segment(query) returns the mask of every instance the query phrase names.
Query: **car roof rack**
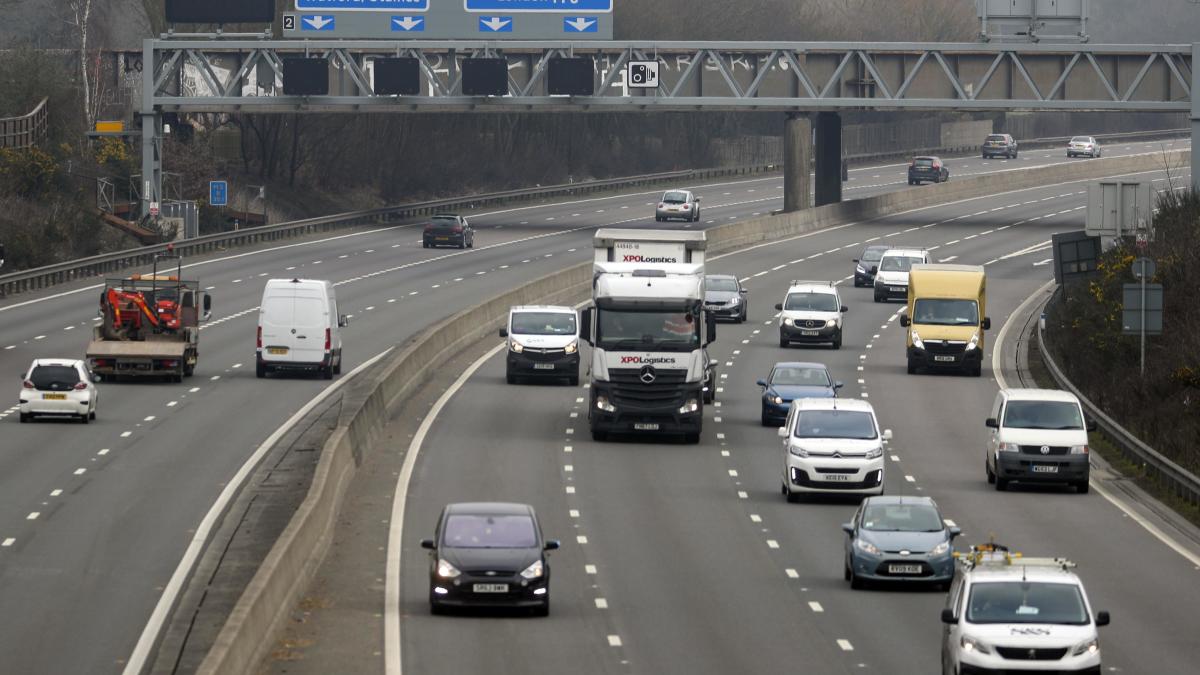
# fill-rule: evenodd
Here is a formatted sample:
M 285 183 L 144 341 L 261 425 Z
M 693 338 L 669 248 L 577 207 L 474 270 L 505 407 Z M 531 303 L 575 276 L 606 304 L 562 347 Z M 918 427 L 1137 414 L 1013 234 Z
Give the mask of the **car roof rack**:
M 832 287 L 835 287 L 835 282 L 828 280 L 792 280 L 788 286 L 807 285 L 827 286 Z
M 1008 567 L 1047 567 L 1056 568 L 1067 571 L 1076 567 L 1076 563 L 1068 559 L 1060 557 L 1025 557 L 1022 553 L 1013 551 L 1007 546 L 991 541 L 987 544 L 973 545 L 968 552 L 954 552 L 954 556 L 966 569 Z

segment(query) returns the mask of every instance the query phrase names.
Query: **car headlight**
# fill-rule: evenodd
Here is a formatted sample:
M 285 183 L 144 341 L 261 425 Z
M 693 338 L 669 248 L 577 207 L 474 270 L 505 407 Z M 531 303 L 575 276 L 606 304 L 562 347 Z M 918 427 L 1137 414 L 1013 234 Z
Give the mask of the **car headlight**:
M 1086 654 L 1096 654 L 1099 650 L 1098 638 L 1094 637 L 1077 644 L 1072 650 L 1072 654 L 1075 656 L 1080 656 Z
M 882 446 L 879 446 L 868 451 L 865 455 L 866 459 L 874 459 L 878 458 L 882 456 L 883 452 Z
M 826 323 L 826 327 L 828 328 L 832 328 L 836 326 L 837 324 L 837 320 L 835 319 L 829 319 Z
M 794 455 L 799 457 L 806 458 L 809 456 L 808 452 L 802 447 L 798 445 L 789 445 L 789 449 L 790 453 Z
M 578 348 L 578 344 L 575 340 L 565 346 L 564 350 L 566 354 L 572 354 L 576 352 Z
M 915 348 L 923 350 L 924 348 L 923 343 L 919 335 L 916 330 L 911 330 L 910 333 L 912 344 Z
M 595 402 L 597 409 L 607 412 L 615 412 L 615 407 L 609 401 L 605 395 L 597 395 Z
M 449 579 L 457 577 L 461 574 L 459 570 L 445 560 L 439 558 L 437 565 L 436 572 L 438 577 Z
M 793 326 L 794 322 L 791 318 L 784 318 L 782 323 L 786 326 Z
M 740 304 L 740 297 L 735 296 L 729 301 L 729 305 L 734 306 L 736 306 Z
M 776 405 L 783 405 L 783 399 L 778 395 L 769 397 L 770 402 Z
M 1085 455 L 1089 453 L 1089 449 L 1087 445 L 1078 445 L 1076 446 L 1071 446 L 1069 449 L 1069 454 L 1076 455 Z
M 972 351 L 978 347 L 979 335 L 978 333 L 975 333 L 965 347 L 965 351 Z
M 509 347 L 512 352 L 519 353 L 523 352 L 523 347 L 520 343 L 515 340 L 510 340 Z
M 530 565 L 521 572 L 520 576 L 526 579 L 534 579 L 541 578 L 544 573 L 544 566 L 543 562 L 540 558 Z
M 699 400 L 691 397 L 684 405 L 679 408 L 679 413 L 684 414 L 693 413 L 699 410 Z
M 1007 443 L 1003 442 L 999 443 L 997 448 L 999 452 L 1019 452 L 1019 448 L 1018 444 L 1012 443 Z
M 963 635 L 959 641 L 964 652 L 970 652 L 974 651 L 983 654 L 990 654 L 992 649 L 985 643 L 971 636 Z
M 940 556 L 945 554 L 949 551 L 950 547 L 950 541 L 944 541 L 933 548 L 929 553 L 929 555 L 934 556 Z
M 865 274 L 868 272 L 860 265 L 856 265 L 855 271 L 860 274 Z
M 866 540 L 860 538 L 855 540 L 855 546 L 862 551 L 871 555 L 879 555 L 880 553 L 878 548 Z

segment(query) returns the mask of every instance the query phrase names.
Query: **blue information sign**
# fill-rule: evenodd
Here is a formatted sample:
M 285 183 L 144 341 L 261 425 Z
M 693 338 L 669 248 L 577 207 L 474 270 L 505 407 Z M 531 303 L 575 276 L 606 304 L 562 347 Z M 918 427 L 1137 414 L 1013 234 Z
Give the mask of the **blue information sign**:
M 513 26 L 513 22 L 512 17 L 504 16 L 481 16 L 478 20 L 479 31 L 489 33 L 512 32 Z
M 595 13 L 611 13 L 613 9 L 613 0 L 463 0 L 465 10 L 469 12 L 537 12 Z
M 565 33 L 581 33 L 598 32 L 599 19 L 595 17 L 567 17 L 563 19 Z
M 228 186 L 227 181 L 210 181 L 210 193 L 209 204 L 212 206 L 226 206 L 228 202 Z
M 377 11 L 413 11 L 424 12 L 428 10 L 430 0 L 296 0 L 296 10 Z

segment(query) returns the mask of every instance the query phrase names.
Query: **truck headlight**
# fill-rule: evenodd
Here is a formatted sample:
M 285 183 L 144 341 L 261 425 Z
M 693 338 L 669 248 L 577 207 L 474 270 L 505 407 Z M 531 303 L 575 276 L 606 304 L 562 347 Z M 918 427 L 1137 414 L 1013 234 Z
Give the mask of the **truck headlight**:
M 572 354 L 576 352 L 578 348 L 578 343 L 575 341 L 570 342 L 572 343 L 567 344 L 564 350 L 566 354 Z
M 515 340 L 510 340 L 509 345 L 510 350 L 515 353 L 519 353 L 523 352 L 523 347 L 520 343 Z
M 1019 448 L 1018 444 L 1012 443 L 1003 443 L 999 443 L 997 448 L 999 452 L 1019 452 Z
M 1089 453 L 1089 449 L 1087 445 L 1078 445 L 1076 446 L 1071 446 L 1069 449 L 1069 454 L 1076 455 L 1085 455 Z
M 855 546 L 862 551 L 871 555 L 879 555 L 880 551 L 877 547 L 863 539 L 855 539 Z
M 991 649 L 983 642 L 970 636 L 963 635 L 959 641 L 964 652 L 977 652 L 983 654 L 991 654 Z
M 605 395 L 598 395 L 595 401 L 596 407 L 600 410 L 606 412 L 615 412 L 615 407 L 609 401 Z
M 699 410 L 699 401 L 695 398 L 690 398 L 685 404 L 679 408 L 679 413 L 684 414 L 694 413 Z
M 924 350 L 924 346 L 922 341 L 919 335 L 916 330 L 910 330 L 910 336 L 913 347 L 919 349 Z
M 1098 638 L 1093 637 L 1078 644 L 1072 650 L 1072 654 L 1075 656 L 1080 656 L 1086 654 L 1096 654 L 1099 650 Z
M 782 323 L 786 326 L 793 326 L 794 322 L 791 318 L 784 318 Z
M 444 559 L 439 559 L 437 564 L 436 573 L 438 577 L 449 579 L 460 575 L 460 571 Z
M 520 573 L 520 576 L 526 579 L 536 579 L 542 577 L 544 573 L 544 568 L 543 561 L 540 559 L 530 565 Z
M 979 335 L 978 333 L 975 333 L 965 347 L 965 351 L 972 351 L 978 347 Z

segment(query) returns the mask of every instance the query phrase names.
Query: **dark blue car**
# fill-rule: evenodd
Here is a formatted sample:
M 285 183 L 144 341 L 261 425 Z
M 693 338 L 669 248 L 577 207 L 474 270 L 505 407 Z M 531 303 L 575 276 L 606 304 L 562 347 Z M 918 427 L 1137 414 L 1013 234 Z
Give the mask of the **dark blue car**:
M 835 398 L 837 389 L 842 387 L 843 383 L 834 381 L 825 365 L 819 363 L 803 362 L 780 362 L 773 366 L 770 376 L 765 380 L 758 380 L 757 384 L 763 388 L 761 420 L 763 426 L 781 426 L 785 420 L 793 400 L 801 398 Z

